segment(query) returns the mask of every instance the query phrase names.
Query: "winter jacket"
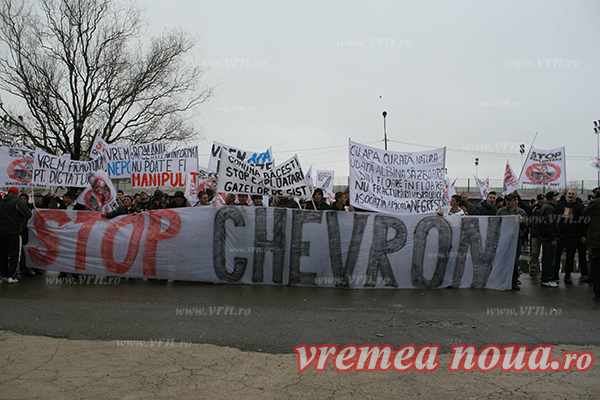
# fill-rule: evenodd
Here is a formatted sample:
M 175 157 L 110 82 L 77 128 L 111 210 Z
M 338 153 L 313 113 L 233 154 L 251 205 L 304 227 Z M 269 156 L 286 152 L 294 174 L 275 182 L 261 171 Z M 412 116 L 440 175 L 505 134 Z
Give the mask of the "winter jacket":
M 32 215 L 27 205 L 14 194 L 11 193 L 4 196 L 0 202 L 0 235 L 20 235 L 22 226 Z

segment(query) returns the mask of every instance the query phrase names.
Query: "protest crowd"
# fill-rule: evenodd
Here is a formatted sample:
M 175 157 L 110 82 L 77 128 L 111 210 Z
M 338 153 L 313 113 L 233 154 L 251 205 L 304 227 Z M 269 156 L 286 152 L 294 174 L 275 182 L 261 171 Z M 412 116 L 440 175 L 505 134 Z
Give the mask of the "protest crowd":
M 379 158 L 376 149 L 350 142 L 351 174 L 350 184 L 345 191 L 332 192 L 333 171 L 318 171 L 316 185 L 312 184 L 309 171 L 305 179 L 296 156 L 275 168 L 271 160 L 270 151 L 240 156 L 240 150 L 230 149 L 218 157 L 220 149 L 226 147 L 215 142 L 213 173 L 201 178 L 197 172 L 197 149 L 171 152 L 162 161 L 155 159 L 150 163 L 139 161 L 138 187 L 147 188 L 171 181 L 171 187 L 185 189 L 176 191 L 171 195 L 159 189 L 126 194 L 121 190 L 115 191 L 108 176 L 91 171 L 77 178 L 78 186 L 70 186 L 62 196 L 51 190 L 34 192 L 32 203 L 28 194 L 16 187 L 10 187 L 0 200 L 0 276 L 9 283 L 18 283 L 19 277 L 45 273 L 43 269 L 33 269 L 26 266 L 24 247 L 28 241 L 27 223 L 34 209 L 50 209 L 100 212 L 101 218 L 108 220 L 121 216 L 178 208 L 215 206 L 266 207 L 345 212 L 377 212 L 383 207 L 424 213 L 450 219 L 468 216 L 518 216 L 518 236 L 512 276 L 511 290 L 520 290 L 520 260 L 523 249 L 529 249 L 529 275 L 546 288 L 557 288 L 561 282 L 566 285 L 573 284 L 576 252 L 578 256 L 579 280 L 584 283 L 594 283 L 594 301 L 600 301 L 600 188 L 595 188 L 588 199 L 581 199 L 575 189 L 553 190 L 538 194 L 532 202 L 522 199 L 513 182 L 511 190 L 504 190 L 505 198 L 501 197 L 494 191 L 480 189 L 483 199 L 479 202 L 465 193 L 458 195 L 447 186 L 443 191 L 446 201 L 439 200 L 439 182 L 444 182 L 444 176 L 438 172 L 444 165 L 443 152 L 437 150 L 426 155 L 409 154 L 392 157 L 386 153 Z M 36 153 L 33 161 L 36 168 L 47 173 L 33 173 L 33 183 L 52 185 L 53 173 L 58 167 L 67 170 L 67 163 L 51 155 Z M 386 197 L 407 198 L 418 195 L 422 198 L 430 194 L 432 200 L 407 202 L 391 201 Z M 110 160 L 98 158 L 87 167 L 111 169 Z M 354 169 L 373 174 L 373 178 L 361 182 L 353 176 Z M 420 170 L 402 170 L 402 164 L 429 165 Z M 179 170 L 155 171 L 162 164 L 167 168 L 179 165 Z M 245 188 L 238 192 L 225 191 L 224 187 Z M 380 158 L 387 161 L 385 168 L 376 165 Z M 405 191 L 398 189 L 403 178 L 404 184 Z M 144 165 L 153 172 L 143 172 Z M 553 150 L 551 154 L 560 155 L 560 151 Z M 165 146 L 153 146 L 163 151 Z M 249 163 L 250 157 L 259 163 Z M 122 163 L 127 160 L 111 160 Z M 65 172 L 64 180 L 70 175 Z

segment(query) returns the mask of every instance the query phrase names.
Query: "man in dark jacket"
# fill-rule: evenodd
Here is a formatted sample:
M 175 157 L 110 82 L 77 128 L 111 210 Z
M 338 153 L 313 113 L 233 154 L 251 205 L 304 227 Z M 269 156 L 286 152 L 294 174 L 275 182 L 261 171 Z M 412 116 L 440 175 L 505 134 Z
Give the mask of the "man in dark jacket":
M 540 236 L 542 240 L 542 266 L 541 286 L 555 288 L 559 286 L 553 278 L 553 273 L 556 260 L 556 247 L 559 234 L 558 227 L 558 220 L 559 218 L 557 206 L 557 192 L 550 191 L 546 195 L 546 203 L 542 206 L 540 214 L 541 219 L 540 224 Z
M 594 194 L 594 198 L 584 210 L 583 212 L 583 216 L 589 218 L 589 227 L 586 239 L 587 246 L 590 253 L 590 265 L 594 278 L 594 284 L 593 288 L 594 292 L 593 300 L 600 302 L 600 187 L 598 187 L 593 190 Z
M 23 226 L 23 222 L 28 220 L 31 216 L 31 212 L 24 202 L 18 198 L 18 189 L 12 186 L 0 202 L 0 273 L 2 277 L 7 279 L 8 283 L 18 283 L 18 270 L 19 258 L 21 247 L 21 230 Z
M 529 271 L 530 276 L 536 276 L 536 274 L 540 269 L 539 257 L 542 240 L 540 235 L 541 213 L 541 209 L 546 201 L 544 194 L 537 194 L 537 202 L 532 209 L 531 216 L 529 223 L 531 237 Z
M 171 209 L 172 208 L 178 208 L 187 207 L 187 199 L 186 199 L 183 191 L 176 191 L 173 197 L 173 201 L 168 205 L 167 204 L 167 208 Z
M 313 200 L 306 203 L 306 210 L 330 210 L 330 206 L 324 201 L 323 200 L 323 190 L 320 188 L 318 188 L 314 190 L 313 196 Z
M 518 285 L 520 256 L 521 254 L 523 241 L 527 236 L 527 229 L 528 229 L 526 220 L 527 216 L 526 212 L 517 206 L 518 202 L 517 196 L 511 193 L 506 196 L 506 205 L 498 210 L 497 215 L 517 215 L 519 222 L 519 230 L 517 242 L 517 248 L 513 272 L 512 285 L 512 290 L 520 290 Z
M 78 196 L 76 192 L 72 191 L 69 191 L 64 194 L 62 202 L 57 196 L 56 199 L 59 205 L 58 209 L 65 210 L 78 210 L 82 211 L 87 210 L 87 207 L 82 204 L 77 203 L 76 200 Z
M 554 277 L 557 278 L 560 270 L 560 263 L 563 250 L 566 250 L 566 258 L 564 268 L 565 273 L 564 280 L 565 284 L 572 284 L 571 274 L 573 270 L 575 254 L 576 250 L 579 255 L 579 264 L 581 272 L 581 280 L 587 280 L 588 270 L 586 256 L 586 248 L 585 244 L 587 233 L 587 226 L 582 215 L 584 208 L 583 202 L 577 196 L 577 191 L 574 189 L 565 190 L 565 192 L 558 202 L 559 226 L 559 238 L 557 247 L 556 262 L 554 272 Z
M 150 204 L 149 210 L 156 210 L 165 209 L 166 207 L 163 200 L 164 193 L 160 190 L 157 189 L 154 193 L 152 200 Z
M 139 213 L 141 211 L 133 204 L 134 200 L 133 196 L 127 195 L 122 198 L 123 205 L 116 209 L 108 213 L 102 214 L 102 217 L 109 219 L 122 215 L 135 214 Z
M 471 213 L 468 215 L 496 215 L 497 209 L 495 205 L 496 199 L 496 192 L 492 191 L 488 193 L 486 199 Z

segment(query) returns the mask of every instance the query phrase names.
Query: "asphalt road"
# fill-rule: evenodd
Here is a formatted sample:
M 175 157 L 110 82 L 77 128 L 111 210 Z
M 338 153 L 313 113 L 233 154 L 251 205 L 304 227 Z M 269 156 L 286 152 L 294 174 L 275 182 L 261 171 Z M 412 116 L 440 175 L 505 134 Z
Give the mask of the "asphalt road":
M 600 303 L 592 302 L 592 285 L 579 283 L 579 275 L 575 273 L 572 286 L 561 284 L 558 289 L 541 287 L 537 278 L 521 275 L 522 290 L 518 292 L 474 289 L 407 290 L 373 289 L 336 289 L 305 287 L 191 283 L 138 280 L 122 280 L 117 284 L 96 284 L 93 280 L 80 282 L 77 276 L 70 285 L 47 281 L 57 277 L 57 272 L 47 272 L 44 276 L 25 277 L 17 284 L 0 283 L 0 328 L 18 333 L 75 339 L 126 340 L 155 340 L 186 341 L 234 347 L 242 350 L 275 353 L 291 353 L 294 346 L 301 344 L 390 344 L 395 348 L 405 344 L 439 344 L 444 352 L 449 352 L 452 344 L 471 343 L 479 347 L 489 344 L 557 344 L 600 345 Z

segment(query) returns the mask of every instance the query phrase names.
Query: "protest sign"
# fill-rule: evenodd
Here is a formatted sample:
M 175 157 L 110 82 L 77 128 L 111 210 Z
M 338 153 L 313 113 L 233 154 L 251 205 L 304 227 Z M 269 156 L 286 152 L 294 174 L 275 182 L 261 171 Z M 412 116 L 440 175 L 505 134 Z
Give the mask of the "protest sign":
M 254 165 L 258 169 L 263 170 L 267 170 L 273 167 L 274 161 L 271 148 L 262 153 L 243 150 L 214 141 L 211 150 L 208 166 L 208 172 L 217 173 L 219 169 L 220 160 L 223 153 L 227 153 L 234 156 L 238 159 Z
M 312 165 L 311 165 L 306 174 L 305 177 L 311 196 L 314 191 L 314 189 L 312 177 Z
M 186 185 L 186 176 L 188 173 L 197 176 L 198 172 L 198 151 L 197 146 L 194 146 L 165 153 L 131 161 L 131 179 L 133 188 L 148 188 L 166 186 L 177 188 L 184 188 Z
M 468 217 L 442 217 L 435 215 L 394 215 L 378 213 L 352 213 L 259 207 L 194 207 L 177 209 L 157 210 L 105 220 L 98 213 L 57 210 L 36 210 L 28 223 L 30 238 L 26 250 L 27 263 L 29 267 L 73 273 L 213 282 L 232 282 L 252 284 L 301 285 L 360 288 L 481 288 L 510 290 L 518 235 L 518 216 Z
M 490 191 L 489 180 L 489 176 L 485 179 L 481 179 L 478 177 L 474 175 L 475 180 L 481 195 L 482 199 L 486 199 L 488 194 Z
M 11 147 L 0 147 L 0 186 L 4 187 L 19 186 L 17 187 L 31 186 L 32 179 L 34 151 L 27 148 L 21 145 L 15 144 L 11 144 Z
M 86 205 L 91 210 L 103 213 L 107 213 L 117 208 L 118 206 L 116 201 L 117 197 L 116 191 L 108 175 L 103 171 L 91 173 L 89 177 L 89 183 L 85 190 L 81 193 L 77 199 L 78 203 Z
M 88 185 L 90 173 L 100 171 L 104 169 L 102 156 L 90 161 L 79 161 L 71 160 L 69 155 L 57 156 L 36 150 L 34 156 L 32 184 L 37 185 L 59 186 L 76 187 L 84 187 Z
M 448 205 L 453 195 L 456 195 L 456 192 L 454 186 L 456 182 L 455 178 L 454 182 L 450 182 L 449 176 L 448 178 L 447 175 L 444 179 L 444 195 L 445 205 Z
M 222 155 L 221 165 L 218 175 L 218 180 L 217 191 L 221 193 L 240 193 L 253 195 L 274 196 L 291 196 L 301 198 L 310 198 L 308 187 L 298 159 L 296 155 L 285 162 L 269 170 L 262 170 L 251 164 L 249 164 L 237 157 L 224 152 Z
M 445 166 L 445 148 L 421 152 L 400 152 L 388 151 L 349 141 L 350 161 L 350 201 L 353 206 L 374 211 L 383 211 L 401 213 L 420 213 L 435 212 L 443 206 Z
M 184 195 L 188 202 L 193 206 L 198 202 L 198 189 L 197 174 L 186 173 L 186 184 L 185 188 Z
M 505 169 L 503 184 L 503 191 L 502 193 L 504 196 L 518 189 L 519 185 L 518 178 L 514 172 L 508 160 Z
M 526 160 L 519 179 L 519 183 L 529 185 L 544 186 L 555 188 L 566 188 L 565 151 L 564 147 L 551 150 L 544 150 L 538 149 L 532 146 Z
M 324 198 L 326 197 L 330 199 L 331 202 L 335 201 L 335 195 L 333 192 L 334 175 L 335 171 L 331 170 L 317 170 L 316 187 L 321 188 L 324 193 Z
M 590 165 L 593 167 L 599 170 L 600 170 L 600 157 L 593 157 L 594 162 Z
M 148 157 L 158 156 L 165 153 L 166 149 L 166 145 L 164 141 L 143 144 L 131 145 L 118 145 L 114 146 L 110 145 L 104 140 L 97 136 L 95 140 L 89 157 L 93 159 L 99 156 L 104 157 L 105 164 L 108 174 L 111 178 L 130 178 L 133 171 L 132 167 L 132 160 L 139 160 Z

